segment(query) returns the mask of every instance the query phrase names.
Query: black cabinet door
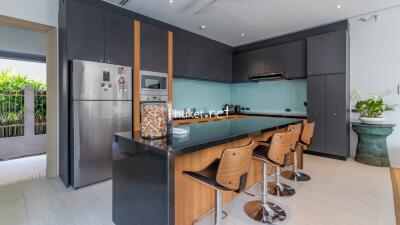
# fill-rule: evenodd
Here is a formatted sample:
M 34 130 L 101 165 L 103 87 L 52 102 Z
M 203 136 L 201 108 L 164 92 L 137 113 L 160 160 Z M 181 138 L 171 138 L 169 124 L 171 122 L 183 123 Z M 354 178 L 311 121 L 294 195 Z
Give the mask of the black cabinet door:
M 343 74 L 337 74 L 335 75 L 330 75 L 326 76 L 326 153 L 339 156 L 348 157 L 349 149 L 349 131 L 347 117 L 347 109 L 346 102 L 348 102 L 346 98 L 346 76 Z
M 188 65 L 187 54 L 187 36 L 182 32 L 174 32 L 173 37 L 173 67 L 174 65 L 173 71 L 174 77 L 186 77 L 188 74 L 188 68 L 187 63 Z
M 223 68 L 222 69 L 222 81 L 228 83 L 232 83 L 232 64 L 233 60 L 232 55 L 231 53 L 224 53 L 223 56 L 222 61 L 221 63 Z
M 265 49 L 256 49 L 258 50 L 248 51 L 250 52 L 241 53 L 242 55 L 241 59 L 243 60 L 242 65 L 242 69 L 241 67 L 242 75 L 240 76 L 243 76 L 242 80 L 245 79 L 247 80 L 248 76 L 262 74 L 265 72 Z
M 325 119 L 325 93 L 326 89 L 325 76 L 313 76 L 308 78 L 307 83 L 307 114 L 309 122 L 315 122 L 315 127 L 314 136 L 312 144 L 310 148 L 312 151 L 324 153 L 325 151 L 325 126 L 326 128 Z
M 304 40 L 300 40 L 302 41 L 298 41 L 286 44 L 285 49 L 286 49 L 285 64 L 285 70 L 287 78 L 288 79 L 297 79 L 306 78 L 307 70 L 307 63 L 306 56 L 307 58 L 306 49 L 306 41 Z
M 285 61 L 286 49 L 285 45 L 278 45 L 280 46 L 275 46 L 266 48 L 262 51 L 264 51 L 264 73 L 284 73 L 285 71 Z
M 315 36 L 309 37 L 307 41 L 307 53 L 308 75 L 335 74 L 346 73 L 346 49 L 347 31 L 342 30 Z
M 217 49 L 210 49 L 209 54 L 209 64 L 208 68 L 209 80 L 228 83 L 232 82 L 232 55 L 229 53 L 219 50 L 221 49 L 215 48 Z
M 201 79 L 208 80 L 210 79 L 209 70 L 209 46 L 207 42 L 203 39 L 192 36 L 188 38 L 188 74 L 191 78 L 196 79 Z
M 133 67 L 133 57 L 134 47 L 133 42 L 134 42 L 133 38 L 134 33 L 133 22 L 130 18 L 106 12 L 105 13 L 105 62 L 113 64 L 128 66 Z
M 104 17 L 103 10 L 77 1 L 68 1 L 67 31 L 67 55 L 68 59 L 76 59 L 92 61 L 103 62 L 104 60 Z
M 141 57 L 141 70 L 160 72 L 164 73 L 168 72 L 168 32 L 160 28 L 143 23 L 141 23 L 141 31 L 140 37 L 141 47 L 140 51 Z
M 235 83 L 245 82 L 248 81 L 247 77 L 244 72 L 243 70 L 244 66 L 243 67 L 244 59 L 246 56 L 246 55 L 242 53 L 243 54 L 237 54 L 233 55 L 232 64 L 232 82 Z

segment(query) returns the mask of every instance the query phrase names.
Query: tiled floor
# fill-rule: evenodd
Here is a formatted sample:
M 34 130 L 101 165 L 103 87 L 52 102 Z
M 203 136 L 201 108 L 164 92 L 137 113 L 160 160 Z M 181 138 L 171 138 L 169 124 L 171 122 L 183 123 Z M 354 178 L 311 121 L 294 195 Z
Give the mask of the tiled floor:
M 0 186 L 2 186 L 20 181 L 30 180 L 35 178 L 46 177 L 46 155 L 44 154 L 42 155 L 34 156 L 30 156 L 22 158 L 4 161 L 0 161 Z
M 296 185 L 292 182 L 284 181 L 296 187 L 297 193 L 294 197 L 279 199 L 270 197 L 275 202 L 283 206 L 288 212 L 288 218 L 285 224 L 300 225 L 395 225 L 393 198 L 389 170 L 385 168 L 377 168 L 363 165 L 350 160 L 345 162 L 306 155 L 305 160 L 307 167 L 306 172 L 312 176 L 312 181 Z M 111 218 L 111 182 L 109 181 L 76 190 L 66 188 L 59 179 L 37 179 L 0 187 L 0 225 L 113 225 Z M 242 211 L 244 203 L 254 199 L 245 195 L 241 196 L 224 207 L 229 214 L 223 223 L 227 225 L 248 225 L 257 224 L 246 217 Z M 212 224 L 212 215 L 198 224 Z

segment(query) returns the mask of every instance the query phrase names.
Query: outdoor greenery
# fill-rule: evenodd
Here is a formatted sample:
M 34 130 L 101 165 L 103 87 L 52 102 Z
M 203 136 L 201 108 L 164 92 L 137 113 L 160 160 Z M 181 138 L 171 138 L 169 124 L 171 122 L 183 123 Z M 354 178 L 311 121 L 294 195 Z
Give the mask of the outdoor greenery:
M 25 111 L 24 102 L 24 88 L 27 86 L 31 86 L 35 92 L 35 123 L 45 123 L 46 119 L 46 84 L 38 81 L 30 80 L 24 75 L 16 73 L 11 69 L 7 69 L 0 72 L 0 137 L 18 136 L 23 135 L 24 111 Z M 42 128 L 41 130 L 46 130 Z
M 353 98 L 357 101 L 354 107 L 355 107 L 356 111 L 361 114 L 360 115 L 361 117 L 380 118 L 381 118 L 384 112 L 390 111 L 394 111 L 396 106 L 397 105 L 392 105 L 386 104 L 384 100 L 384 96 L 374 95 L 370 96 L 366 99 L 362 99 L 361 94 L 360 92 L 354 92 L 353 94 Z

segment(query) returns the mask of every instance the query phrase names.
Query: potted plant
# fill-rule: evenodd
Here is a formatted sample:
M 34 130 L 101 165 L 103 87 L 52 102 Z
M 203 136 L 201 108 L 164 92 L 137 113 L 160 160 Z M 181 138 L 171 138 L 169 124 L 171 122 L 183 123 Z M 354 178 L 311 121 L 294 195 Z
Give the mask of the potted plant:
M 383 96 L 375 95 L 369 95 L 369 97 L 365 99 L 362 98 L 362 93 L 356 91 L 354 92 L 353 93 L 353 99 L 357 101 L 354 107 L 356 111 L 360 114 L 360 121 L 367 124 L 380 124 L 384 122 L 385 122 L 385 118 L 383 117 L 383 113 L 389 111 L 394 111 L 397 105 L 394 104 L 392 105 L 385 103 L 384 96 L 388 95 L 390 93 L 385 93 L 387 94 Z

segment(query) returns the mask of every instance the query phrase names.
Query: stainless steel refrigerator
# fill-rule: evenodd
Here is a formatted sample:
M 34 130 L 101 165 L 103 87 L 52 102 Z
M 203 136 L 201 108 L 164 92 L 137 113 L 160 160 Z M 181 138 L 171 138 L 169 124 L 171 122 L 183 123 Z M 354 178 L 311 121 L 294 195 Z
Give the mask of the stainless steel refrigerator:
M 131 131 L 132 127 L 132 68 L 128 67 L 92 62 L 75 60 L 72 63 L 72 90 L 70 136 L 71 140 L 71 149 L 70 162 L 73 164 L 70 166 L 71 182 L 74 188 L 77 188 L 112 178 L 112 143 L 113 133 Z

